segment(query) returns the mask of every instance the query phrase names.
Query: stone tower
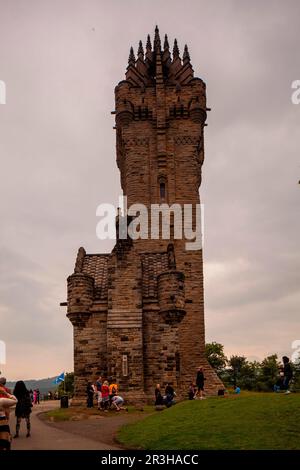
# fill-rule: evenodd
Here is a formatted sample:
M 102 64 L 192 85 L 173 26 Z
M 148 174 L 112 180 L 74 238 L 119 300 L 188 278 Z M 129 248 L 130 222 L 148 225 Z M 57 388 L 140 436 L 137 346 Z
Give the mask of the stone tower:
M 204 366 L 207 392 L 215 394 L 223 385 L 206 361 L 204 354 L 205 341 L 202 249 L 186 250 L 186 239 L 174 238 L 174 217 L 170 216 L 170 239 L 164 239 L 160 229 L 158 238 L 132 240 L 129 236 L 125 239 L 119 237 L 111 254 L 87 254 L 83 248 L 79 249 L 74 272 L 68 279 L 68 317 L 74 326 L 74 352 L 75 396 L 79 403 L 84 399 L 87 380 L 94 380 L 98 374 L 117 379 L 122 394 L 128 399 L 137 400 L 152 397 L 155 384 L 171 382 L 179 395 L 185 397 L 189 382 L 195 379 L 197 367 Z M 195 227 L 195 209 L 200 200 L 201 169 L 204 158 L 203 132 L 207 112 L 205 82 L 194 76 L 187 45 L 181 58 L 176 38 L 171 56 L 167 35 L 162 46 L 159 32 L 156 26 L 153 46 L 148 34 L 145 51 L 140 40 L 136 58 L 131 47 L 126 76 L 115 88 L 116 149 L 118 166 L 121 176 L 121 185 L 129 207 L 135 204 L 144 204 L 150 213 L 153 204 L 180 205 L 193 204 L 192 227 Z M 118 217 L 116 223 L 117 233 L 120 221 Z

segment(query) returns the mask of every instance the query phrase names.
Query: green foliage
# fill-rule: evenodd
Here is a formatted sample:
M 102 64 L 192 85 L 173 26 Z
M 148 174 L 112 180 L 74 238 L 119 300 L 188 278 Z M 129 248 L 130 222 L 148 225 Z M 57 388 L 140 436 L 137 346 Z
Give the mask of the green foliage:
M 207 343 L 205 352 L 207 360 L 215 370 L 227 388 L 238 385 L 242 390 L 269 392 L 273 390 L 274 385 L 277 381 L 279 377 L 279 372 L 283 365 L 279 362 L 276 354 L 268 356 L 260 363 L 256 361 L 248 361 L 245 356 L 234 355 L 227 359 L 224 353 L 224 346 L 218 342 Z M 289 389 L 300 392 L 300 356 L 295 363 L 291 363 L 294 372 L 294 376 Z
M 293 379 L 291 387 L 292 390 L 300 392 L 300 355 L 299 357 L 293 365 L 292 363 L 293 369 Z
M 222 344 L 215 342 L 211 342 L 213 343 L 207 343 L 205 347 L 205 354 L 207 359 L 209 363 L 217 373 L 220 373 L 225 368 L 227 361 L 227 359 L 224 353 L 224 347 Z
M 260 366 L 260 370 L 259 381 L 263 383 L 267 386 L 269 390 L 273 390 L 273 387 L 278 377 L 278 372 L 280 367 L 280 363 L 278 362 L 278 358 L 277 353 L 273 355 L 269 356 L 263 360 Z
M 60 383 L 57 389 L 59 398 L 60 397 L 66 394 L 70 397 L 72 397 L 74 393 L 74 373 L 72 372 L 70 373 L 66 373 L 65 376 L 65 381 Z

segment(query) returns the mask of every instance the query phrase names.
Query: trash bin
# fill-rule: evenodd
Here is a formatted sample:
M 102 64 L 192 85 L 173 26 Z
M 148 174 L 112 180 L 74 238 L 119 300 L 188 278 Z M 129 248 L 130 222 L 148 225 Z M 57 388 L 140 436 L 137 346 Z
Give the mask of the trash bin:
M 68 396 L 66 395 L 62 396 L 61 395 L 60 403 L 60 407 L 63 408 L 68 408 L 69 404 Z

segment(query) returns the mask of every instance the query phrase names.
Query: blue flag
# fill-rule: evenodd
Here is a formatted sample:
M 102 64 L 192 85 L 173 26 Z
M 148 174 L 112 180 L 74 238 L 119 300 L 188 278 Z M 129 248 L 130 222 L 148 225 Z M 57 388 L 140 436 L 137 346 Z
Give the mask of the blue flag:
M 65 379 L 65 374 L 64 372 L 60 374 L 53 382 L 54 384 L 58 384 L 64 381 Z

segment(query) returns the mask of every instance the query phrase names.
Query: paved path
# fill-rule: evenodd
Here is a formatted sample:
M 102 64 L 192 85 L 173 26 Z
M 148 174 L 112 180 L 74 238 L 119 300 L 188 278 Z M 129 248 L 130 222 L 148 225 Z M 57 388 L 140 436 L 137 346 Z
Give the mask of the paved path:
M 39 405 L 35 405 L 31 414 L 32 434 L 30 438 L 26 438 L 26 427 L 25 420 L 22 420 L 20 436 L 18 439 L 13 439 L 12 446 L 12 450 L 113 450 L 121 449 L 119 447 L 110 445 L 109 444 L 97 441 L 84 436 L 73 434 L 64 430 L 62 430 L 47 424 L 40 420 L 37 415 L 42 412 L 57 408 L 57 402 L 50 403 L 43 403 Z M 14 435 L 15 427 L 15 419 L 14 414 L 12 411 L 10 421 L 11 431 Z

